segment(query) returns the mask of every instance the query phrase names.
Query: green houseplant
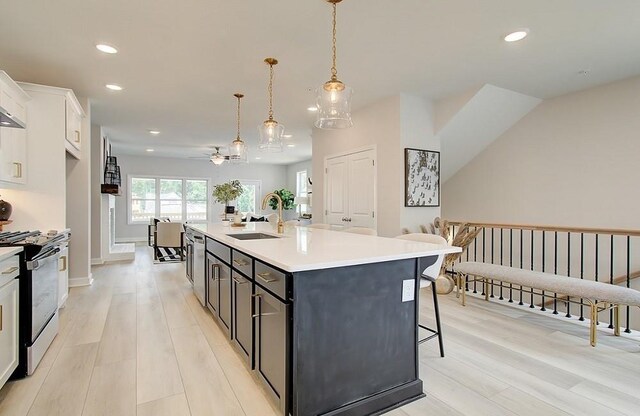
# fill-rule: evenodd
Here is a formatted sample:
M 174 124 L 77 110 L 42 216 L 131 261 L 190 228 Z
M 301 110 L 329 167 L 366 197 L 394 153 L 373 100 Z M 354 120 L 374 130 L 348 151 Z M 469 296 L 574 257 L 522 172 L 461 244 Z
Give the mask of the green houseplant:
M 227 209 L 229 202 L 235 200 L 242 194 L 243 190 L 242 186 L 239 180 L 233 180 L 226 183 L 215 185 L 212 195 L 216 202 L 225 204 L 225 212 L 224 219 L 227 220 Z
M 290 210 L 295 208 L 294 199 L 294 195 L 290 190 L 284 189 L 276 190 L 275 189 L 274 193 L 281 197 L 283 204 L 283 210 Z M 278 202 L 276 198 L 272 197 L 269 201 L 269 204 L 272 209 L 275 210 L 278 208 Z

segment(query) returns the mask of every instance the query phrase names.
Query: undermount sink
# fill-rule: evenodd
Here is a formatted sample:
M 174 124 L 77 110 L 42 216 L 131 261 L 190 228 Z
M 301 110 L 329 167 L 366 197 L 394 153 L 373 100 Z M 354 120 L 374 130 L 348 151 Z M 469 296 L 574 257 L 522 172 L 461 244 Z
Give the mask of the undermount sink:
M 270 239 L 276 239 L 281 237 L 263 233 L 242 233 L 240 234 L 226 234 L 230 237 L 241 240 L 249 240 Z

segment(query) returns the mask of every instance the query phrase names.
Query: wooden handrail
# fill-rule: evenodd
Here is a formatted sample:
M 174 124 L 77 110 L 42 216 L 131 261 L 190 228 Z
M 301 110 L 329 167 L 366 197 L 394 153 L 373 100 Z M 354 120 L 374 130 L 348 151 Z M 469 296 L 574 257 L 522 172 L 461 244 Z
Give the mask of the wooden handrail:
M 550 231 L 578 233 L 616 235 L 640 237 L 640 230 L 611 229 L 597 228 L 585 228 L 573 227 L 551 226 L 542 225 L 520 224 L 511 224 L 489 223 L 466 222 L 458 221 L 448 221 L 448 224 L 454 226 L 467 225 L 471 227 L 478 227 L 504 229 L 518 229 L 540 231 Z

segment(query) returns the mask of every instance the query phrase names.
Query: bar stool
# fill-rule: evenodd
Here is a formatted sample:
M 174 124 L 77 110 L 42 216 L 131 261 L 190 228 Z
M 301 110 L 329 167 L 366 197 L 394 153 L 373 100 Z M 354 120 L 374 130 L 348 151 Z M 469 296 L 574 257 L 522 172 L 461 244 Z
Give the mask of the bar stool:
M 435 330 L 419 323 L 418 324 L 419 327 L 426 330 L 432 334 L 418 341 L 419 344 L 437 337 L 439 344 L 440 355 L 444 358 L 444 350 L 442 332 L 437 294 L 435 283 L 440 273 L 445 254 L 440 254 L 435 262 L 423 270 L 420 280 L 420 289 L 431 286 L 433 296 L 436 324 Z M 422 242 L 440 245 L 447 246 L 447 242 L 443 237 L 433 234 L 417 233 L 401 235 L 395 238 L 413 241 Z

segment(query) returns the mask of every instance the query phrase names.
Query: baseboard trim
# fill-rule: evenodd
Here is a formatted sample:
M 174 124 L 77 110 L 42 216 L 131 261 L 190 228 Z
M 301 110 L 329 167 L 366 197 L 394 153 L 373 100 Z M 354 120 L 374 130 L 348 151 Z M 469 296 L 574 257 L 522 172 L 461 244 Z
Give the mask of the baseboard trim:
M 91 265 L 102 265 L 106 262 L 101 258 L 94 258 L 96 259 L 91 259 Z
M 88 286 L 92 285 L 93 281 L 93 278 L 91 273 L 88 277 L 74 278 L 70 278 L 69 281 L 69 287 L 77 287 Z

